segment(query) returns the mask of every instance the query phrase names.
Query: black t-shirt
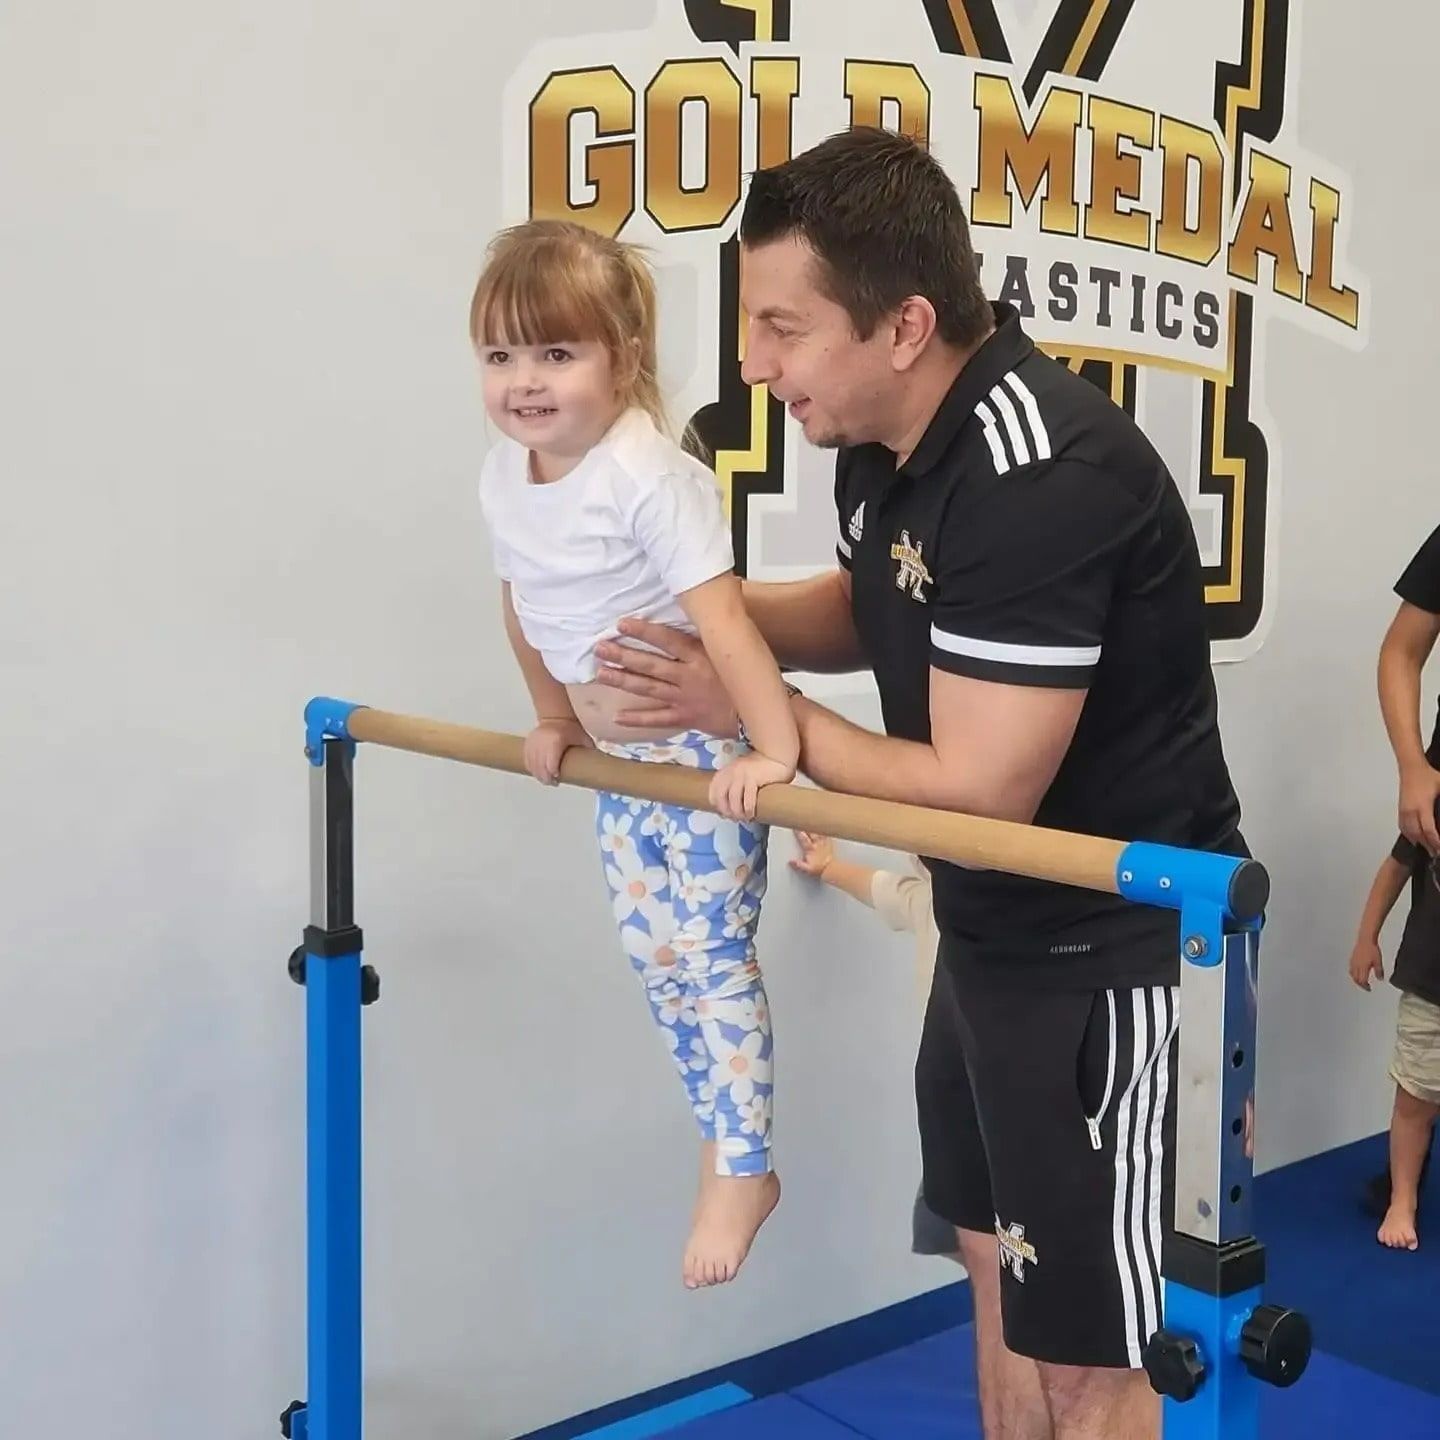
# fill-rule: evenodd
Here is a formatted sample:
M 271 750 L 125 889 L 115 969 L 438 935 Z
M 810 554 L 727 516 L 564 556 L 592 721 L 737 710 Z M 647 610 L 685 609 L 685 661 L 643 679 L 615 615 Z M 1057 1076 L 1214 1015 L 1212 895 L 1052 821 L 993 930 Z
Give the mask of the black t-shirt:
M 1392 984 L 1433 1004 L 1440 1005 L 1440 860 L 1434 859 L 1423 849 L 1401 836 L 1392 850 L 1392 857 L 1412 871 L 1410 909 L 1392 972 Z
M 1394 587 L 1397 595 L 1406 602 L 1433 615 L 1440 616 L 1440 527 L 1437 527 L 1414 557 Z M 1437 718 L 1432 740 L 1432 751 L 1440 742 L 1440 708 L 1437 708 Z
M 1396 841 L 1391 853 L 1394 859 L 1412 871 L 1410 910 L 1391 976 L 1392 983 L 1401 990 L 1415 994 L 1432 1003 L 1440 1005 L 1440 862 L 1402 835 Z M 1425 755 L 1432 767 L 1440 768 L 1440 726 Z
M 928 743 L 930 669 L 1009 684 L 1087 688 L 1087 699 L 1071 745 L 1034 819 L 1037 826 L 1244 855 L 1236 800 L 1219 737 L 1198 550 L 1188 509 L 1159 456 L 1132 420 L 1095 387 L 1034 349 L 1011 306 L 996 305 L 996 332 L 966 365 L 910 458 L 897 471 L 894 454 L 878 444 L 841 450 L 835 471 L 840 563 L 851 572 L 854 622 L 875 674 L 888 734 Z M 1085 987 L 1173 983 L 1179 974 L 1177 914 L 1073 887 L 933 862 L 936 922 L 962 942 L 954 951 L 978 962 L 1023 962 L 1027 980 Z

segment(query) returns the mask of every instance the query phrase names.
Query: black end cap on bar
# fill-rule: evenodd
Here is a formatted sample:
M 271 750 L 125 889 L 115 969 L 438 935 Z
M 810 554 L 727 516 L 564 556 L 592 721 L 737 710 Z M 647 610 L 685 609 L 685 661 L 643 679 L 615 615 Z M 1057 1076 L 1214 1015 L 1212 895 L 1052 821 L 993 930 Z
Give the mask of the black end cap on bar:
M 331 958 L 361 952 L 363 948 L 363 936 L 360 927 L 352 925 L 333 930 L 326 930 L 308 925 L 304 932 L 304 950 L 321 958 Z
M 1225 1298 L 1262 1285 L 1265 1278 L 1265 1251 L 1263 1245 L 1251 1236 L 1219 1247 L 1177 1233 L 1165 1245 L 1163 1267 L 1164 1277 L 1197 1293 Z
M 1227 897 L 1230 914 L 1238 921 L 1245 922 L 1256 920 L 1262 917 L 1270 897 L 1270 878 L 1266 869 L 1259 861 L 1247 859 L 1238 866 L 1231 877 Z

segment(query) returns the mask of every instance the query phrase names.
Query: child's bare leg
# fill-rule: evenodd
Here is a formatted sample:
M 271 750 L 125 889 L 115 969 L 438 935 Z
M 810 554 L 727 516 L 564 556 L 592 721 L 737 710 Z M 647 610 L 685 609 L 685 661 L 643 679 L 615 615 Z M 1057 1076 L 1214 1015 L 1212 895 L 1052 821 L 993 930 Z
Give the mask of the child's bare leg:
M 1397 1084 L 1390 1134 L 1390 1155 L 1392 1190 L 1390 1206 L 1378 1232 L 1378 1240 L 1387 1247 L 1414 1250 L 1418 1248 L 1416 1221 L 1419 1177 L 1438 1107 L 1417 1098 Z
M 726 1176 L 715 1173 L 715 1142 L 706 1140 L 701 1146 L 701 1172 L 691 1234 L 687 1243 L 683 1269 L 685 1286 L 692 1289 L 723 1283 L 733 1279 L 747 1255 L 755 1236 L 778 1202 L 781 1186 L 773 1170 L 758 1175 Z

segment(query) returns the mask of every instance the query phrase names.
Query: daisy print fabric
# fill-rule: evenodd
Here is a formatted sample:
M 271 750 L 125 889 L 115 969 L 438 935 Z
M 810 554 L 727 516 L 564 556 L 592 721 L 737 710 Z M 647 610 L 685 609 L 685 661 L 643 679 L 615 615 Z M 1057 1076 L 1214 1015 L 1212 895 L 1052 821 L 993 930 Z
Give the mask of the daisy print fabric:
M 767 826 L 726 820 L 708 812 L 602 793 L 597 800 L 596 830 L 613 912 L 623 947 L 639 978 L 704 1138 L 716 1142 L 716 1172 L 725 1175 L 755 1175 L 770 1171 L 773 1106 L 773 1048 L 770 1015 L 756 953 L 755 936 L 765 889 Z M 601 743 L 601 749 L 623 758 L 716 771 L 744 752 L 739 743 L 691 732 L 659 743 Z

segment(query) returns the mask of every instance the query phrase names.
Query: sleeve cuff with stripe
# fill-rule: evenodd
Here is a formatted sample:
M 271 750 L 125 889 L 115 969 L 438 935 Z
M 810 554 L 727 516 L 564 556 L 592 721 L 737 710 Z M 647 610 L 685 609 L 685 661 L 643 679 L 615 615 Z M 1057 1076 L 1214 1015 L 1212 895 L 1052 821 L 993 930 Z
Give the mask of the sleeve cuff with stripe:
M 969 678 L 1003 683 L 1047 688 L 1082 689 L 1089 688 L 1103 652 L 1100 645 L 1050 645 L 1007 643 L 958 634 L 934 624 L 931 631 L 931 663 L 937 669 Z

